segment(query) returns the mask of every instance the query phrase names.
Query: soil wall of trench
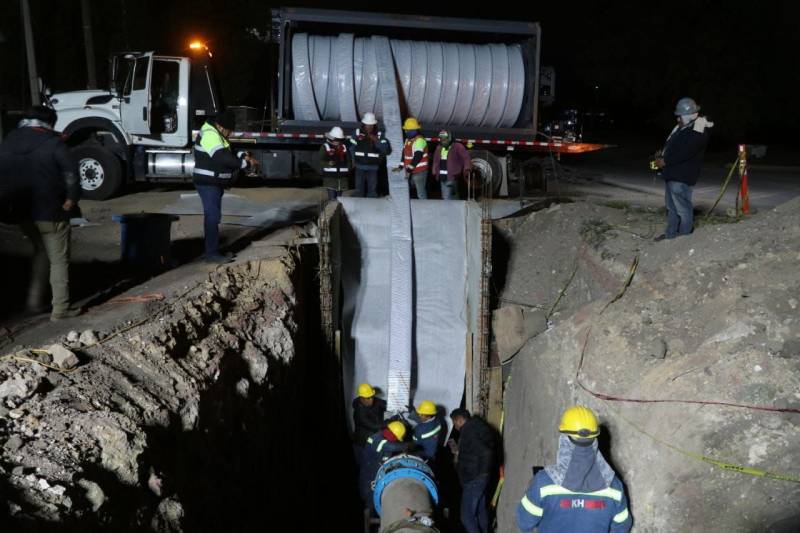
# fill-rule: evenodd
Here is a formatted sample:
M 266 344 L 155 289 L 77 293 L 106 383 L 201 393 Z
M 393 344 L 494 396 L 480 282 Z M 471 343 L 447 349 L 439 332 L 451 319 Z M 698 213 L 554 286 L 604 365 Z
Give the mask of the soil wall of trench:
M 596 410 L 603 428 L 599 446 L 626 486 L 636 532 L 787 532 L 800 530 L 800 413 L 800 199 L 736 223 L 700 221 L 693 235 L 656 243 L 651 239 L 663 225 L 662 213 L 584 203 L 565 204 L 500 224 L 501 241 L 509 243 L 509 264 L 502 280 L 501 298 L 548 311 L 564 289 L 546 331 L 529 340 L 506 367 L 504 446 L 506 478 L 498 510 L 499 533 L 516 532 L 515 510 L 532 476 L 532 467 L 553 464 L 557 447 L 557 425 L 562 409 L 577 402 Z M 585 389 L 615 397 L 650 400 L 678 400 L 670 403 L 643 403 L 603 400 Z M 686 400 L 743 404 L 770 408 L 766 410 L 701 403 L 681 403 Z M 725 467 L 702 460 L 700 456 L 725 463 Z M 622 291 L 633 270 L 630 286 Z
M 3 361 L 0 367 L 0 524 L 3 531 L 315 531 L 322 517 L 331 516 L 347 531 L 357 519 L 348 510 L 358 508 L 349 440 L 344 427 L 337 365 L 321 344 L 315 250 L 216 269 L 203 282 L 163 310 L 154 310 L 151 321 L 93 347 L 73 349 L 81 361 L 76 371 L 64 375 L 23 361 Z

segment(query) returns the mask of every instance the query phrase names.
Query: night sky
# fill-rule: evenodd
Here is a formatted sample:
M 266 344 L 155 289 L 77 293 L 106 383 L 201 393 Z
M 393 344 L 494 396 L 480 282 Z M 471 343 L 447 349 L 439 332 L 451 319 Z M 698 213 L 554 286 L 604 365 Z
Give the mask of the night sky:
M 799 11 L 794 2 L 717 2 L 699 0 L 692 2 L 521 2 L 510 3 L 480 2 L 463 11 L 460 3 L 415 2 L 414 14 L 539 21 L 542 27 L 542 64 L 555 66 L 557 77 L 557 106 L 611 112 L 620 131 L 661 134 L 672 124 L 671 109 L 678 97 L 692 95 L 716 123 L 715 138 L 726 142 L 775 143 L 791 145 L 800 117 L 800 32 L 797 27 Z M 265 69 L 266 45 L 249 35 L 244 28 L 268 29 L 270 8 L 285 5 L 402 12 L 401 3 L 359 2 L 281 2 L 201 0 L 182 1 L 152 0 L 92 0 L 98 78 L 104 82 L 108 52 L 133 49 L 179 54 L 192 36 L 203 36 L 214 50 L 225 102 L 262 106 L 269 74 Z M 79 0 L 30 0 L 40 75 L 57 91 L 85 88 L 86 78 Z M 0 1 L 0 91 L 5 109 L 23 107 L 27 98 L 25 62 L 18 1 Z

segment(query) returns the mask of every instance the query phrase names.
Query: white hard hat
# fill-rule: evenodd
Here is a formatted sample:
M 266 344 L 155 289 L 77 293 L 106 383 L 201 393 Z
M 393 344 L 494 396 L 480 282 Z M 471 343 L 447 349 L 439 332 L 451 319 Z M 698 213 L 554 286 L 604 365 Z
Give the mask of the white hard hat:
M 336 126 L 332 128 L 326 135 L 327 138 L 333 140 L 340 140 L 345 138 L 344 132 L 341 127 Z
M 371 112 L 366 112 L 368 113 L 365 113 L 361 121 L 363 124 L 368 125 L 375 125 L 378 123 L 375 114 Z

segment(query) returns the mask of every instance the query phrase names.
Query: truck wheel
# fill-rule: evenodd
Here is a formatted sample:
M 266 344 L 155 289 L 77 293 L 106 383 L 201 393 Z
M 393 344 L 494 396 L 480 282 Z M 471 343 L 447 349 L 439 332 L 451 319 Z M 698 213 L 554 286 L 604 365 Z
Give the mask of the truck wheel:
M 490 152 L 486 150 L 471 150 L 470 155 L 472 160 L 473 172 L 479 176 L 482 182 L 492 184 L 492 191 L 493 195 L 499 193 L 502 181 L 503 173 L 503 169 L 499 159 Z
M 106 200 L 111 198 L 119 192 L 122 186 L 122 171 L 119 159 L 109 151 L 99 145 L 89 144 L 83 144 L 72 149 L 72 153 L 78 164 L 78 173 L 84 198 L 96 200 Z

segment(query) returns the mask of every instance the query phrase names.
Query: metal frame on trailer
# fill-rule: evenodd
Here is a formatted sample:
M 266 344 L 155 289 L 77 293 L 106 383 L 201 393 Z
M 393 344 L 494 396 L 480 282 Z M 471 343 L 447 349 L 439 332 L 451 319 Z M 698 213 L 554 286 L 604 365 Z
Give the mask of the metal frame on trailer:
M 538 77 L 540 57 L 541 29 L 538 23 L 532 22 L 486 20 L 420 16 L 350 11 L 295 8 L 281 8 L 272 10 L 272 41 L 279 45 L 278 97 L 277 104 L 278 131 L 294 133 L 321 128 L 322 122 L 295 120 L 290 117 L 292 80 L 291 63 L 291 40 L 294 28 L 299 25 L 338 25 L 350 28 L 371 28 L 393 30 L 403 29 L 428 30 L 435 32 L 461 33 L 473 37 L 477 35 L 495 37 L 501 41 L 503 37 L 519 39 L 525 37 L 524 47 L 535 47 L 523 55 L 527 64 L 528 80 L 533 80 L 534 85 L 526 92 L 522 110 L 518 123 L 529 121 L 528 127 L 490 130 L 486 128 L 452 128 L 454 135 L 461 136 L 491 135 L 500 138 L 534 138 L 537 132 L 538 102 Z M 436 129 L 423 128 L 423 133 L 433 136 L 437 133 Z M 335 123 L 346 128 L 354 128 L 359 125 L 352 123 Z

